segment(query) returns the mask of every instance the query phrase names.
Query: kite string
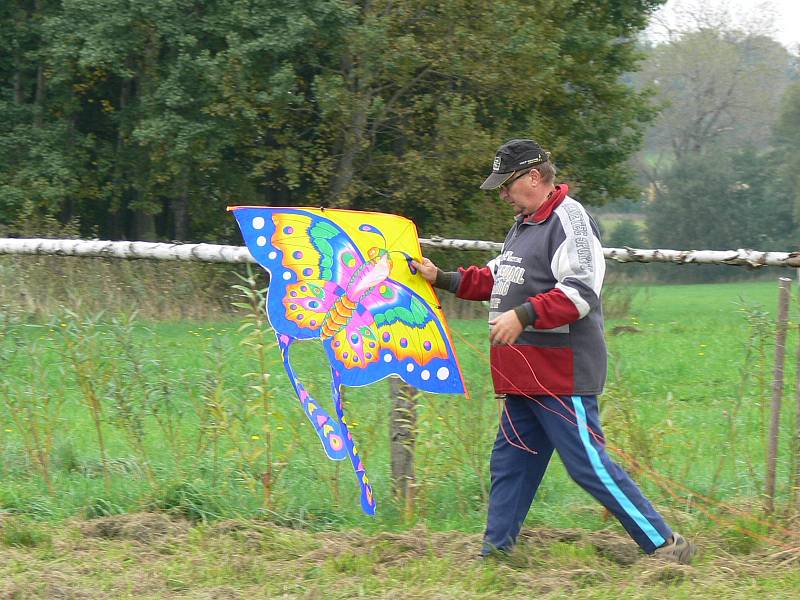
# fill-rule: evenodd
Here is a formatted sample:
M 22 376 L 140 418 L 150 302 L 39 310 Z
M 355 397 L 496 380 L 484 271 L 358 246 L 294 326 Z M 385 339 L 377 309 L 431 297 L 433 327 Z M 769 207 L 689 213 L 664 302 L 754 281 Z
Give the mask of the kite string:
M 660 473 L 649 467 L 644 467 L 630 455 L 621 449 L 611 444 L 605 444 L 604 438 L 595 432 L 586 424 L 587 428 L 592 436 L 600 443 L 629 462 L 632 468 L 648 478 L 661 488 L 678 500 L 686 500 L 675 493 L 673 488 L 680 489 L 696 499 L 734 514 L 748 518 L 763 526 L 773 530 L 777 527 L 778 531 L 790 536 L 797 534 L 794 530 L 776 526 L 776 524 L 759 518 L 751 513 L 706 496 Z M 456 332 L 459 338 L 488 364 L 493 372 L 504 378 L 507 382 L 513 386 L 518 394 L 535 402 L 543 408 L 563 418 L 568 422 L 577 426 L 576 422 L 571 420 L 561 413 L 546 406 L 537 398 L 519 390 L 511 381 L 492 364 L 488 356 L 463 336 L 460 332 Z M 747 528 L 735 522 L 727 522 L 728 525 L 749 536 L 781 547 L 788 548 L 785 543 Z M 525 356 L 518 349 L 514 348 L 523 358 L 537 383 L 551 396 L 557 399 L 569 413 L 579 419 L 575 413 L 557 396 L 550 391 L 538 380 L 532 366 Z M 696 503 L 697 508 L 710 519 L 721 526 L 726 524 L 700 504 Z

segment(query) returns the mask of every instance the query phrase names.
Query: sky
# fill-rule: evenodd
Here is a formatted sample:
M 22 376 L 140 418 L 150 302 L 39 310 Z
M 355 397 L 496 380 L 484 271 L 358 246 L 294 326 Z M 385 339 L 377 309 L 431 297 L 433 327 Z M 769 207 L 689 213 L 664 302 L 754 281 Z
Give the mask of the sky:
M 731 25 L 749 32 L 757 31 L 769 34 L 788 48 L 796 52 L 800 47 L 800 0 L 668 0 L 664 6 L 656 12 L 648 29 L 648 36 L 657 41 L 665 40 L 667 29 L 692 29 L 693 15 L 713 15 L 717 18 L 726 19 Z

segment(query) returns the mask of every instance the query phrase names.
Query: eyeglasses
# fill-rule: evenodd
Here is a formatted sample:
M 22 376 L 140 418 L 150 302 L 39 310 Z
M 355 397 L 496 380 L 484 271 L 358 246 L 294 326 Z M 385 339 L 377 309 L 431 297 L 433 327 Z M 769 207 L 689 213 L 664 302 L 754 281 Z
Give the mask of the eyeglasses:
M 507 192 L 510 188 L 513 183 L 530 172 L 529 168 L 528 170 L 524 170 L 518 175 L 514 176 L 513 173 L 510 178 L 500 185 L 500 189 Z

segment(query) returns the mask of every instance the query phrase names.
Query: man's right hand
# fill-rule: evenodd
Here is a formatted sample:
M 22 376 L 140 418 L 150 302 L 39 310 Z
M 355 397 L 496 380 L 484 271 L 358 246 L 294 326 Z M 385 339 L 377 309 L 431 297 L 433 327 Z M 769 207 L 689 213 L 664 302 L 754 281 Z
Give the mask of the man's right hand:
M 438 269 L 434 263 L 427 258 L 423 257 L 420 262 L 412 259 L 411 262 L 411 266 L 416 269 L 423 278 L 432 283 L 436 281 Z

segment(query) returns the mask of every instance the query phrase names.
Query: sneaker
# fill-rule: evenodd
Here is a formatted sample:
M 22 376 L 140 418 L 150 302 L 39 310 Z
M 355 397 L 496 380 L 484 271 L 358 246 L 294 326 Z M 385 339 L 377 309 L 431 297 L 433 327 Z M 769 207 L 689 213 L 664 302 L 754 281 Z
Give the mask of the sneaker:
M 678 533 L 673 533 L 671 539 L 654 551 L 653 556 L 664 560 L 681 564 L 690 564 L 692 558 L 695 553 L 695 545 L 688 541 Z

